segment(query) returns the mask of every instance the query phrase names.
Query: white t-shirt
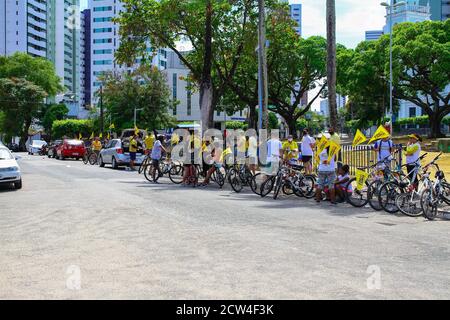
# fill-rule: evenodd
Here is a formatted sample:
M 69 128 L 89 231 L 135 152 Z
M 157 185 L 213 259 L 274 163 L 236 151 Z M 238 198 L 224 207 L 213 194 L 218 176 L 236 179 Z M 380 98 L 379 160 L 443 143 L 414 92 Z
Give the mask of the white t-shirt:
M 318 169 L 318 171 L 325 172 L 331 172 L 335 171 L 335 158 L 334 156 L 328 164 L 324 164 L 324 161 L 328 160 L 328 153 L 327 148 L 325 148 L 320 155 L 320 163 Z
M 251 157 L 256 158 L 257 156 L 257 141 L 256 137 L 252 136 L 250 136 L 249 139 L 248 156 Z
M 313 144 L 316 142 L 314 138 L 308 135 L 304 135 L 301 142 L 301 154 L 304 156 L 313 156 L 313 149 L 311 148 L 311 144 Z
M 282 143 L 277 139 L 271 139 L 267 141 L 267 162 L 276 162 L 280 160 L 280 151 L 282 148 Z
M 384 140 L 380 140 L 376 142 L 374 146 L 375 148 L 379 148 L 378 155 L 378 160 L 389 160 L 391 159 L 391 155 L 390 150 L 391 149 L 393 145 L 392 140 L 382 141 Z

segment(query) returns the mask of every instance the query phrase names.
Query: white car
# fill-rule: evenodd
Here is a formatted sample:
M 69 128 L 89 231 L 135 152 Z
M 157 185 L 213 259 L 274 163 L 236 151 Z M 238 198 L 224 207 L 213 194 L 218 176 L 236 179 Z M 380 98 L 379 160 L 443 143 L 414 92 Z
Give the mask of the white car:
M 34 154 L 35 153 L 39 153 L 39 152 L 42 148 L 42 147 L 47 145 L 47 142 L 42 140 L 33 140 L 30 146 L 28 151 L 30 155 Z
M 5 147 L 0 147 L 0 185 L 8 184 L 9 185 L 14 184 L 15 189 L 21 189 L 22 187 L 21 171 L 16 159 L 11 153 L 9 149 Z

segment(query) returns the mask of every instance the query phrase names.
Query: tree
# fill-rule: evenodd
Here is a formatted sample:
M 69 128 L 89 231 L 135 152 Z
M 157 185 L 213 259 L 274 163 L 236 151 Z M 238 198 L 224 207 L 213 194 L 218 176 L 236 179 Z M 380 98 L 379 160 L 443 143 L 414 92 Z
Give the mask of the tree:
M 127 72 L 111 72 L 103 74 L 100 80 L 104 83 L 103 90 L 103 101 L 107 111 L 107 116 L 111 116 L 111 122 L 115 124 L 116 129 L 122 128 L 122 129 L 134 127 L 133 119 L 134 117 L 134 109 L 143 109 L 139 112 L 138 123 L 139 128 L 160 129 L 169 126 L 173 126 L 175 121 L 168 112 L 175 102 L 171 101 L 170 94 L 165 75 L 155 67 L 142 65 L 130 74 Z
M 339 129 L 339 125 L 337 117 L 337 108 L 336 85 L 336 23 L 335 0 L 326 0 L 326 13 L 327 35 L 327 74 L 328 96 L 328 101 L 330 120 L 330 124 L 337 130 Z
M 21 78 L 4 78 L 0 80 L 0 106 L 4 113 L 4 129 L 7 134 L 20 136 L 20 145 L 24 146 L 28 138 L 28 132 L 33 120 L 37 115 L 39 108 L 42 107 L 42 100 L 46 97 L 46 93 L 41 87 L 36 85 L 31 82 Z
M 246 33 L 250 12 L 256 5 L 250 0 L 242 0 L 231 3 L 227 1 L 197 0 L 124 0 L 125 9 L 118 20 L 121 25 L 121 44 L 117 57 L 120 63 L 132 63 L 136 57 L 145 57 L 151 56 L 147 49 L 149 42 L 155 47 L 169 47 L 190 71 L 193 82 L 197 84 L 200 94 L 200 104 L 203 129 L 213 126 L 214 109 L 222 96 L 225 86 L 225 82 L 232 79 L 240 58 L 246 39 Z M 193 49 L 190 53 L 182 52 L 176 45 L 179 40 L 188 40 Z
M 408 101 L 420 107 L 429 118 L 432 138 L 443 136 L 440 129 L 440 125 L 444 117 L 450 113 L 450 92 L 448 88 L 450 76 L 450 19 L 445 21 L 427 21 L 419 23 L 404 23 L 396 25 L 393 32 L 393 59 L 394 95 L 396 99 Z M 385 36 L 379 40 L 382 47 L 388 48 L 388 38 Z M 383 54 L 388 55 L 388 50 L 384 50 Z M 390 67 L 386 62 L 386 68 Z
M 41 108 L 44 106 L 44 98 L 55 95 L 63 90 L 59 78 L 56 74 L 53 64 L 48 60 L 41 58 L 36 58 L 24 53 L 15 53 L 14 55 L 0 58 L 0 111 L 3 111 L 5 116 L 4 123 L 4 130 L 13 135 L 17 135 L 21 137 L 20 143 L 23 147 L 28 138 L 28 132 L 34 118 L 38 116 Z
M 358 119 L 358 124 L 361 127 L 366 127 L 371 123 L 380 123 L 385 116 L 389 100 L 389 89 L 388 76 L 385 69 L 386 58 L 384 54 L 380 53 L 385 49 L 380 46 L 379 42 L 362 42 L 354 49 L 348 49 L 339 45 L 337 52 L 337 76 L 338 80 L 337 84 L 338 92 L 342 95 L 348 97 L 347 110 L 352 119 Z
M 41 122 L 47 134 L 51 134 L 52 126 L 54 121 L 58 120 L 62 120 L 65 118 L 69 111 L 65 104 L 50 104 L 52 105 L 47 105 L 42 111 L 42 118 Z
M 78 137 L 80 133 L 84 138 L 89 137 L 94 129 L 94 125 L 92 120 L 67 119 L 68 120 L 57 120 L 53 122 L 52 127 L 52 135 L 57 138 L 61 138 L 66 137 L 73 138 Z

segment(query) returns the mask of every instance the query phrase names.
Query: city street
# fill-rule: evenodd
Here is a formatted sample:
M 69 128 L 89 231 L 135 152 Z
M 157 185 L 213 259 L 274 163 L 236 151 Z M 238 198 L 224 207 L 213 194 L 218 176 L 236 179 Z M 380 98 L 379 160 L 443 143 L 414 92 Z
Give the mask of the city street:
M 63 161 L 21 154 L 20 164 L 23 175 L 23 190 L 14 191 L 0 186 L 0 299 L 388 299 L 450 299 L 450 221 L 429 222 L 424 219 L 376 212 L 369 208 L 356 209 L 344 204 L 333 206 L 328 203 L 317 204 L 311 200 L 283 196 L 280 200 L 259 197 L 248 191 L 237 195 L 227 186 L 221 191 L 214 185 L 207 188 L 195 189 L 174 185 L 165 177 L 157 184 L 149 183 L 135 172 L 85 165 L 80 161 Z M 72 284 L 79 279 L 80 287 Z

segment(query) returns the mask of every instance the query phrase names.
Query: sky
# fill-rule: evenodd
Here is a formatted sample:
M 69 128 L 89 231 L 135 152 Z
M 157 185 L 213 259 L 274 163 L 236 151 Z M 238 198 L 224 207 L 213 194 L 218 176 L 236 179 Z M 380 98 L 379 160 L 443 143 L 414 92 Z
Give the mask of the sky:
M 337 30 L 337 42 L 353 49 L 360 42 L 364 40 L 366 30 L 381 30 L 385 22 L 385 10 L 380 4 L 383 0 L 336 0 Z M 290 0 L 289 3 L 301 3 L 303 12 L 302 18 L 303 24 L 303 36 L 308 37 L 314 35 L 326 36 L 326 17 L 325 13 L 326 7 L 326 0 Z M 87 0 L 81 0 L 81 9 L 87 8 Z
M 381 30 L 385 23 L 385 8 L 380 5 L 383 0 L 336 0 L 336 30 L 337 42 L 351 48 L 355 48 L 357 44 L 365 39 L 365 31 L 370 30 Z M 314 35 L 319 35 L 326 36 L 326 0 L 290 0 L 289 3 L 302 3 L 302 9 L 303 37 L 307 38 Z M 313 105 L 314 110 L 320 109 L 320 98 Z M 81 0 L 81 9 L 87 8 L 87 0 Z M 313 91 L 310 95 L 314 95 Z

